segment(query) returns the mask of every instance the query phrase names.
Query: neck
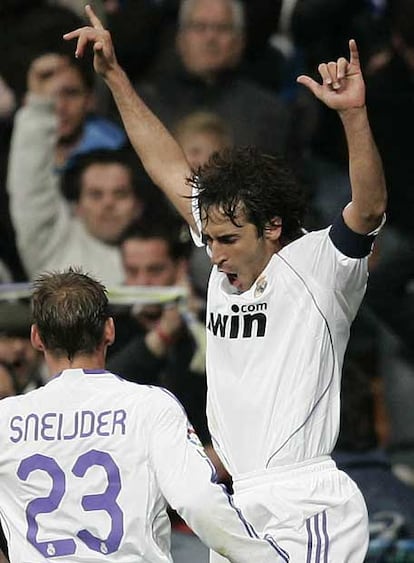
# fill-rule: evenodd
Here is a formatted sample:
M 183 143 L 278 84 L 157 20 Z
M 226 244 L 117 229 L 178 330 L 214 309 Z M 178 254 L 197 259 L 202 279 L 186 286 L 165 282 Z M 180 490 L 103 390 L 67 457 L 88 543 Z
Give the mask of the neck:
M 67 369 L 91 369 L 96 370 L 105 369 L 105 352 L 100 350 L 93 354 L 80 354 L 76 356 L 71 360 L 64 356 L 58 356 L 45 352 L 45 359 L 49 372 L 51 376 L 61 372 Z

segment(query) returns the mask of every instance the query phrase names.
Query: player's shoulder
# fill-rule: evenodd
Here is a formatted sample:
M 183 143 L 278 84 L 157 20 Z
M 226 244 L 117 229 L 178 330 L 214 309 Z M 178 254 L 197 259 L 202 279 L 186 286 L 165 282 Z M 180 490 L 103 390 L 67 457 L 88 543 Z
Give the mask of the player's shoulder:
M 23 395 L 18 395 L 4 398 L 0 400 L 0 418 L 7 415 L 9 413 L 13 413 L 17 411 L 22 404 L 27 401 L 27 397 L 24 393 Z M 26 394 L 32 393 L 37 390 L 33 390 Z
M 151 393 L 152 400 L 155 402 L 160 410 L 166 410 L 173 414 L 180 415 L 185 414 L 185 410 L 178 398 L 170 391 L 163 387 L 152 386 L 148 386 L 148 392 Z
M 135 383 L 120 379 L 120 381 L 126 395 L 131 398 L 131 400 L 140 402 L 153 412 L 167 410 L 178 413 L 185 412 L 180 402 L 175 395 L 164 387 L 152 385 Z
M 311 249 L 319 245 L 325 241 L 329 241 L 329 234 L 331 226 L 325 228 L 311 231 L 304 231 L 302 236 L 292 241 L 287 244 L 278 252 L 282 255 L 286 255 L 301 253 L 301 252 L 306 253 Z

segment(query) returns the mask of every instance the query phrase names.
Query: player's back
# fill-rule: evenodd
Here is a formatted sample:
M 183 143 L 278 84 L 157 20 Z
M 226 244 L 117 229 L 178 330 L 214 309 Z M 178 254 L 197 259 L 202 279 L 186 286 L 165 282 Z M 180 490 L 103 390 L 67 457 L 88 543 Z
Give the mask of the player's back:
M 43 387 L 28 394 L 0 401 L 0 518 L 8 540 L 11 562 L 36 563 L 56 557 L 63 561 L 89 562 L 102 561 L 122 563 L 131 562 L 171 562 L 169 551 L 169 521 L 165 510 L 166 504 L 157 484 L 154 471 L 149 461 L 149 442 L 154 415 L 161 409 L 165 393 L 159 389 L 128 383 L 109 373 L 76 369 L 66 370 Z

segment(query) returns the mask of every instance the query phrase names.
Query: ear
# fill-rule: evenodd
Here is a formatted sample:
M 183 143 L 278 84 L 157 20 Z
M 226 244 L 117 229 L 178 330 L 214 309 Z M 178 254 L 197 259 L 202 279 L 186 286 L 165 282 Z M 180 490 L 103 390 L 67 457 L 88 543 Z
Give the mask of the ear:
M 282 231 L 282 220 L 280 217 L 276 216 L 269 221 L 264 230 L 264 234 L 265 238 L 271 241 L 275 242 L 280 238 Z
M 110 317 L 106 320 L 104 330 L 104 345 L 107 346 L 111 346 L 113 343 L 115 339 L 115 328 L 114 321 L 112 317 Z
M 34 349 L 43 352 L 45 351 L 45 348 L 40 336 L 37 325 L 33 324 L 31 327 L 31 343 Z

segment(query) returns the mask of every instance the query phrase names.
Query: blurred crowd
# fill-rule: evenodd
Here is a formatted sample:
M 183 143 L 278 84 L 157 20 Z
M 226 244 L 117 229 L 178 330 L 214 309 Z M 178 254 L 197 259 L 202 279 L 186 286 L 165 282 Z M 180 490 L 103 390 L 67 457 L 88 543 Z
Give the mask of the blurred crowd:
M 370 260 L 370 280 L 364 303 L 353 326 L 343 377 L 343 417 L 335 458 L 339 466 L 350 473 L 366 497 L 371 523 L 372 562 L 382 549 L 391 562 L 394 551 L 414 536 L 414 348 L 414 191 L 414 160 L 410 150 L 414 119 L 414 0 L 123 0 L 94 0 L 94 8 L 110 30 L 119 60 L 142 97 L 176 136 L 195 171 L 216 151 L 235 145 L 256 145 L 268 153 L 285 153 L 306 191 L 308 203 L 306 229 L 325 228 L 349 201 L 350 191 L 344 140 L 339 120 L 296 83 L 296 76 L 305 73 L 317 79 L 317 63 L 348 55 L 348 39 L 356 38 L 365 77 L 369 118 L 384 164 L 389 193 L 388 217 Z M 218 471 L 220 480 L 231 488 L 231 480 L 212 449 L 205 418 L 204 307 L 210 264 L 203 250 L 193 248 L 186 227 L 151 181 L 130 146 L 109 93 L 94 72 L 90 58 L 74 59 L 74 46 L 62 40 L 63 33 L 86 24 L 82 0 L 2 0 L 0 7 L 1 34 L 0 85 L 0 284 L 29 281 L 41 272 L 76 265 L 111 286 L 184 286 L 189 297 L 184 301 L 113 308 L 118 336 L 108 358 L 108 368 L 129 380 L 165 386 L 179 397 Z M 42 386 L 46 378 L 41 358 L 30 346 L 30 311 L 26 300 L 0 299 L 0 398 Z M 176 561 L 203 561 L 197 543 L 188 545 L 176 544 Z

